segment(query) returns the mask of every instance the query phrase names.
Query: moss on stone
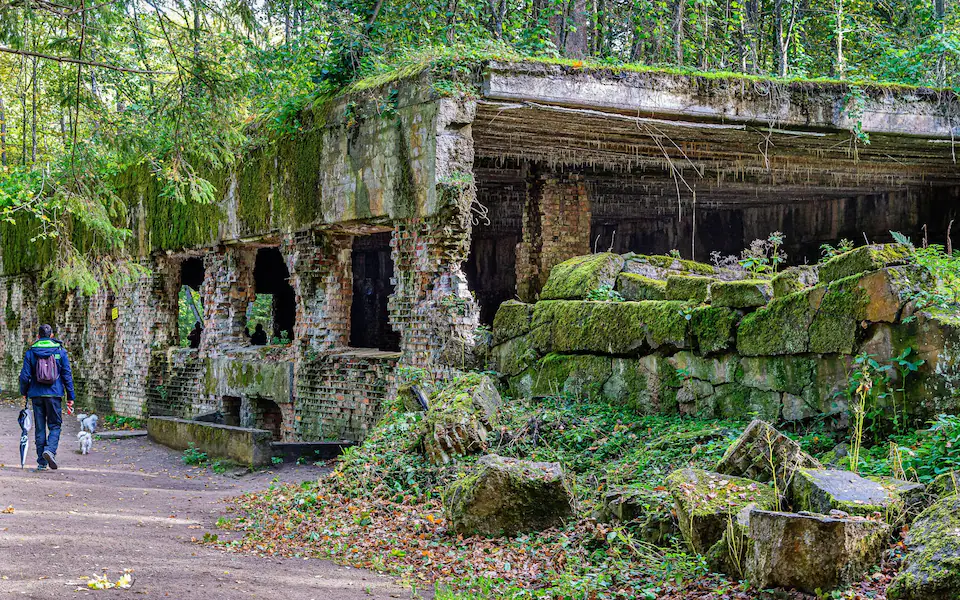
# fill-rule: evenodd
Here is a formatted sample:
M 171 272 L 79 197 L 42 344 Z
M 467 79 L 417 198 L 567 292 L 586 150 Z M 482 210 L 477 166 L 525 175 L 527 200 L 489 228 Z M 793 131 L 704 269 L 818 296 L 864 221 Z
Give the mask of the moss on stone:
M 648 309 L 643 303 L 631 302 L 558 301 L 549 306 L 552 313 L 552 350 L 556 352 L 584 352 L 606 354 L 624 354 L 639 350 L 644 345 L 647 333 L 646 325 Z
M 610 357 L 591 355 L 565 355 L 552 353 L 542 358 L 529 383 L 531 396 L 538 397 L 568 395 L 574 398 L 601 399 L 604 385 L 611 375 L 612 361 Z
M 732 383 L 715 386 L 713 400 L 718 418 L 739 419 L 757 418 L 769 421 L 778 421 L 781 408 L 781 393 L 751 388 L 738 383 Z
M 681 351 L 667 359 L 673 368 L 684 372 L 686 376 L 710 382 L 712 384 L 732 383 L 736 380 L 740 358 L 735 354 L 727 354 L 714 357 L 704 357 L 690 351 Z
M 960 597 L 960 520 L 960 495 L 953 495 L 939 501 L 918 516 L 906 538 L 907 553 L 900 572 L 887 589 L 887 597 L 893 600 L 952 600 Z
M 741 322 L 737 332 L 737 349 L 744 356 L 795 354 L 808 352 L 809 336 L 808 330 L 816 312 L 815 307 L 811 303 L 808 291 L 801 291 L 771 301 L 767 306 L 745 316 Z
M 900 244 L 888 244 L 886 245 L 873 245 L 860 247 L 832 258 L 819 267 L 819 278 L 822 283 L 829 283 L 861 273 L 877 270 L 887 266 L 906 264 L 912 259 L 913 249 Z
M 816 353 L 835 353 L 848 354 L 852 353 L 855 345 L 859 322 L 864 316 L 869 298 L 859 285 L 860 277 L 856 275 L 831 282 L 822 293 L 816 313 L 810 325 L 809 351 Z M 822 291 L 818 288 L 812 288 L 812 298 Z
M 512 300 L 508 300 L 500 305 L 494 318 L 493 327 L 493 343 L 498 344 L 525 334 L 531 330 L 534 305 Z
M 533 339 L 529 334 L 508 340 L 493 347 L 490 352 L 491 367 L 501 375 L 512 376 L 518 375 L 536 363 L 538 353 L 533 344 Z
M 677 275 L 671 275 L 667 277 L 666 286 L 666 295 L 668 300 L 689 301 L 700 303 L 705 302 L 708 296 L 711 284 L 718 280 L 710 278 L 697 276 Z
M 774 297 L 779 298 L 815 285 L 818 281 L 817 268 L 810 266 L 796 266 L 784 270 L 778 273 L 772 278 L 771 283 Z
M 709 354 L 727 350 L 734 341 L 734 328 L 740 316 L 738 312 L 727 308 L 707 306 L 694 308 L 690 312 L 690 331 L 696 346 L 702 354 Z
M 742 369 L 741 375 L 738 381 L 746 386 L 760 390 L 786 392 L 798 395 L 815 383 L 816 375 L 816 361 L 812 358 L 804 356 L 771 356 L 769 357 L 743 357 L 740 362 Z
M 648 264 L 654 267 L 675 271 L 679 271 L 704 275 L 716 275 L 716 270 L 710 265 L 697 262 L 692 260 L 682 259 L 667 255 L 648 255 L 630 254 L 626 256 L 627 260 L 643 264 Z
M 899 515 L 905 505 L 896 492 L 889 490 L 877 482 L 861 477 L 854 473 L 840 470 L 800 468 L 796 473 L 790 484 L 790 496 L 795 509 L 822 514 L 827 514 L 834 509 L 843 511 L 853 515 L 868 516 L 877 513 L 893 516 Z
M 666 300 L 666 281 L 655 279 L 632 273 L 622 273 L 617 277 L 616 291 L 622 295 L 626 300 Z
M 540 296 L 544 300 L 572 300 L 586 298 L 590 292 L 605 285 L 613 288 L 624 261 L 621 256 L 611 253 L 601 253 L 571 258 L 553 267 Z
M 712 284 L 710 288 L 710 303 L 714 306 L 736 308 L 751 308 L 765 305 L 773 296 L 772 288 L 770 282 L 765 280 L 741 280 L 727 282 L 719 281 Z

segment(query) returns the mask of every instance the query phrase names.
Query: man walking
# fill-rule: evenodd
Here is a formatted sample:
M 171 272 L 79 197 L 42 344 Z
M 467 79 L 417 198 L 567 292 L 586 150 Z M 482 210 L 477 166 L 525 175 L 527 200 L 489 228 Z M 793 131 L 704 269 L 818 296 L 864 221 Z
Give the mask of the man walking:
M 61 404 L 65 391 L 67 396 L 67 412 L 72 415 L 75 396 L 71 368 L 67 353 L 60 341 L 53 338 L 51 325 L 44 324 L 39 327 L 39 338 L 25 353 L 23 366 L 19 378 L 21 396 L 32 401 L 34 415 L 35 437 L 38 459 L 38 471 L 58 468 L 56 457 L 62 422 Z

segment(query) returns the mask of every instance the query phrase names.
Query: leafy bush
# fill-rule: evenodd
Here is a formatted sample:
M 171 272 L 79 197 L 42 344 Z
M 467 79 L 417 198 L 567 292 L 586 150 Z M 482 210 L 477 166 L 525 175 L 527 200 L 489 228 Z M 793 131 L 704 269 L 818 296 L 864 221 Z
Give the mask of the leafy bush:
M 625 300 L 621 294 L 613 289 L 611 285 L 604 284 L 589 292 L 586 297 L 587 300 L 596 301 L 608 301 L 621 302 Z
M 194 443 L 191 442 L 186 450 L 184 450 L 182 459 L 185 465 L 203 465 L 207 460 L 208 454 L 196 448 Z

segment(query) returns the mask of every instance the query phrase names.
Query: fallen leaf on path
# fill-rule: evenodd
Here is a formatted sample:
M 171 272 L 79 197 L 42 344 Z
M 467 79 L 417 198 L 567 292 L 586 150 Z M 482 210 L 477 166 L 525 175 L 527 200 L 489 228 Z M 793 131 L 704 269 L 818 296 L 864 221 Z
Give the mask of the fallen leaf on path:
M 0 513 L 5 514 L 14 514 L 15 510 L 13 505 L 9 505 L 7 508 L 3 509 Z

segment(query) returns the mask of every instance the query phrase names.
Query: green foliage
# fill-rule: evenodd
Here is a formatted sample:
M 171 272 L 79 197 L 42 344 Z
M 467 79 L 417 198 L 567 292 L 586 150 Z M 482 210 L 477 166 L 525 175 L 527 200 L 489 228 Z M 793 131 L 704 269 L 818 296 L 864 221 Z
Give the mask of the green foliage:
M 622 302 L 625 300 L 623 296 L 616 291 L 614 291 L 612 286 L 608 284 L 603 284 L 589 292 L 586 296 L 585 300 L 598 301 L 605 301 Z
M 190 288 L 186 286 L 182 286 L 178 294 L 178 325 L 179 345 L 182 347 L 189 347 L 189 341 L 188 337 L 197 320 L 196 314 L 191 306 L 188 294 L 191 294 Z M 192 291 L 192 296 L 194 304 L 197 310 L 203 312 L 200 294 L 196 291 Z
M 208 457 L 206 453 L 196 448 L 194 443 L 191 442 L 188 448 L 183 452 L 182 459 L 183 463 L 187 465 L 202 465 L 206 463 Z
M 755 278 L 776 273 L 781 265 L 786 259 L 786 254 L 782 252 L 784 236 L 781 232 L 773 232 L 764 240 L 754 240 L 749 247 L 743 250 L 741 259 L 739 261 L 740 266 L 751 274 Z
M 103 419 L 103 429 L 110 430 L 132 430 L 143 429 L 145 428 L 145 424 L 143 420 L 138 418 L 115 415 L 106 415 Z
M 826 243 L 820 246 L 822 257 L 820 261 L 821 263 L 852 250 L 854 247 L 854 243 L 850 240 L 845 238 L 840 240 L 840 241 L 836 247 Z

